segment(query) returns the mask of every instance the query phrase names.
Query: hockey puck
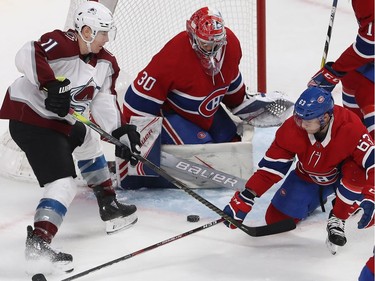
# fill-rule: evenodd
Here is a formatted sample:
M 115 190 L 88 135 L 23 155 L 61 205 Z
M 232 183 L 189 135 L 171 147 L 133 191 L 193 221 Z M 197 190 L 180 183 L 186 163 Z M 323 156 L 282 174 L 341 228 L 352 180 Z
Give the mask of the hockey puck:
M 39 273 L 37 274 L 36 274 L 32 277 L 32 281 L 47 281 L 47 280 L 43 274 Z
M 188 215 L 187 217 L 187 221 L 190 222 L 198 222 L 200 219 L 201 218 L 197 215 Z

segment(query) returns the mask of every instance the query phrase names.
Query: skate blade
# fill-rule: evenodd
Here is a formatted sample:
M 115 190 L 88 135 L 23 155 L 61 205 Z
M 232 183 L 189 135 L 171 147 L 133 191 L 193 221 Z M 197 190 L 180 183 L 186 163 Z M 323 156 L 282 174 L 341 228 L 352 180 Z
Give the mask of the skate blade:
M 336 245 L 329 241 L 328 236 L 326 239 L 326 245 L 328 249 L 332 255 L 336 255 L 338 249 L 338 245 Z
M 26 260 L 26 273 L 30 275 L 34 275 L 38 273 L 41 273 L 45 275 L 52 275 L 56 274 L 59 275 L 63 273 L 69 273 L 73 271 L 74 267 L 73 262 L 66 261 L 64 262 L 51 262 L 50 260 L 43 258 L 41 258 L 37 260 Z
M 129 216 L 116 218 L 108 221 L 106 221 L 106 233 L 110 235 L 126 229 L 130 227 L 136 223 L 138 219 L 136 214 L 134 212 L 133 214 Z

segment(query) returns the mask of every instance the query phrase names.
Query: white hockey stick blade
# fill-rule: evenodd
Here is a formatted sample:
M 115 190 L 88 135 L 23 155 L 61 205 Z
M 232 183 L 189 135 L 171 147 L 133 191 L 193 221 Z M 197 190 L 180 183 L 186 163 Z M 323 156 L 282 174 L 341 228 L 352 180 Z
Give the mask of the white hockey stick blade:
M 336 245 L 329 241 L 328 236 L 326 239 L 326 245 L 328 249 L 332 255 L 336 255 L 338 249 L 338 245 Z
M 246 180 L 226 173 L 185 159 L 179 158 L 171 154 L 161 151 L 161 167 L 169 173 L 174 176 L 182 180 L 192 181 L 197 185 L 201 187 L 210 186 L 223 187 L 230 188 L 234 190 L 241 190 L 245 187 Z
M 136 214 L 134 213 L 130 215 L 125 217 L 121 217 L 106 221 L 106 230 L 107 234 L 113 234 L 126 229 L 130 227 L 136 223 L 138 219 Z

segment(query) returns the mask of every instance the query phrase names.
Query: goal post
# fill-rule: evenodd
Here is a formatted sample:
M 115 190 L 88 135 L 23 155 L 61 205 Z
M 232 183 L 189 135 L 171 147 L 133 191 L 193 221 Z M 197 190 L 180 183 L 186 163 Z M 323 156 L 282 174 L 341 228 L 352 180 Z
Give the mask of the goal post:
M 257 2 L 257 60 L 257 91 L 262 93 L 266 93 L 267 91 L 266 59 L 266 5 L 265 0 L 256 0 Z

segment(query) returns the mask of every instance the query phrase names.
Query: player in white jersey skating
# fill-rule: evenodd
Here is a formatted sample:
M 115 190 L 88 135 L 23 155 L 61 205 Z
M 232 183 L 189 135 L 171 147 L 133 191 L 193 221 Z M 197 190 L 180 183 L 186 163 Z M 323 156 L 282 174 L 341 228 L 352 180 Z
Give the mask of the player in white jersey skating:
M 16 54 L 16 66 L 23 76 L 14 81 L 9 87 L 0 111 L 0 118 L 10 120 L 9 125 L 10 134 L 19 147 L 24 151 L 40 185 L 45 189 L 36 209 L 33 227 L 28 225 L 25 256 L 28 261 L 38 261 L 45 259 L 54 266 L 58 266 L 65 271 L 73 270 L 72 258 L 70 254 L 56 251 L 49 245 L 62 224 L 65 215 L 77 191 L 75 166 L 73 156 L 77 159 L 81 174 L 97 198 L 101 219 L 106 222 L 108 234 L 136 223 L 136 206 L 123 204 L 117 201 L 106 160 L 102 151 L 99 134 L 87 128 L 80 122 L 76 122 L 69 114 L 70 107 L 82 114 L 89 116 L 106 131 L 111 132 L 117 137 L 127 134 L 133 151 L 137 152 L 136 145 L 140 144 L 139 136 L 135 126 L 127 124 L 122 120 L 116 96 L 115 83 L 119 73 L 119 67 L 115 57 L 103 47 L 116 32 L 111 12 L 100 3 L 88 1 L 79 6 L 74 15 L 75 30 L 62 31 L 56 30 L 42 35 L 39 40 L 28 42 Z M 116 149 L 116 155 L 134 163 L 135 159 L 131 159 L 130 148 Z

